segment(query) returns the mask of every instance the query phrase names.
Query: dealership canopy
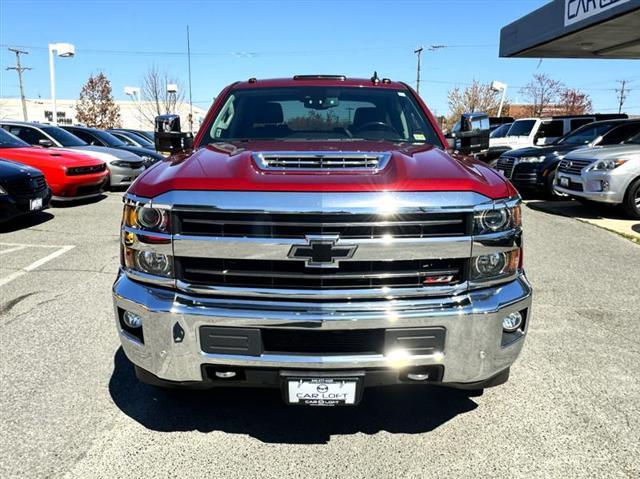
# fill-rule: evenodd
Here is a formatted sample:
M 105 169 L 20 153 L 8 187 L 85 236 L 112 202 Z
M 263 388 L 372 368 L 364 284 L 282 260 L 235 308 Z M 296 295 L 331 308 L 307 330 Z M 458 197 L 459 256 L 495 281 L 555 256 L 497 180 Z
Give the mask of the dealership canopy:
M 635 59 L 640 58 L 640 0 L 554 0 L 520 19 L 506 26 L 501 30 L 500 49 L 500 57 L 567 58 L 606 58 Z

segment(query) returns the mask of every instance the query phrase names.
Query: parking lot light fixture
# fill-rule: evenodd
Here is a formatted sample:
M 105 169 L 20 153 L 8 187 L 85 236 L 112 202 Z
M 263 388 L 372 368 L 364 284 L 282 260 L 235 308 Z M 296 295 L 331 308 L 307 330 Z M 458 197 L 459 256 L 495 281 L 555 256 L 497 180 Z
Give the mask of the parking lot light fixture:
M 502 92 L 502 94 L 497 116 L 500 117 L 502 113 L 502 111 L 506 97 L 506 94 L 508 86 L 507 84 L 497 81 L 493 81 L 491 85 L 491 89 L 495 92 Z
M 75 56 L 75 45 L 68 43 L 54 43 L 48 45 L 49 51 L 50 84 L 51 90 L 52 109 L 53 117 L 53 122 L 56 126 L 58 124 L 57 111 L 55 85 L 54 51 L 58 57 L 69 58 Z

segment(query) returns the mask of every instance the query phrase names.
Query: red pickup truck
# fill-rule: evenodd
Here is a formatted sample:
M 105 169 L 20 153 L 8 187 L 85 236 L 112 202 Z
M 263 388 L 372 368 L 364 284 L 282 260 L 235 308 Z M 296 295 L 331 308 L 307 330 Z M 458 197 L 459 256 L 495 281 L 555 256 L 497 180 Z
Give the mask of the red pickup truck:
M 138 178 L 126 194 L 122 227 L 121 268 L 113 289 L 117 327 L 125 353 L 143 382 L 165 387 L 278 387 L 288 404 L 330 406 L 358 404 L 366 387 L 393 384 L 445 386 L 474 392 L 507 381 L 510 367 L 521 351 L 531 316 L 532 290 L 523 272 L 520 198 L 509 181 L 484 164 L 451 149 L 423 101 L 408 85 L 376 77 L 369 79 L 352 79 L 341 76 L 297 76 L 292 79 L 255 80 L 233 83 L 218 96 L 195 138 L 177 131 L 177 118 L 158 119 L 155 140 L 174 152 L 167 161 L 156 164 Z

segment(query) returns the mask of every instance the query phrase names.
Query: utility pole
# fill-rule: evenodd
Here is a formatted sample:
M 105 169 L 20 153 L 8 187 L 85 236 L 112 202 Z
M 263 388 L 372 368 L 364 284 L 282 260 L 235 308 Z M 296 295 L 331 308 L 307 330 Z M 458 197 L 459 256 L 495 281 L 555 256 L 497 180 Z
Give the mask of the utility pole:
M 627 81 L 625 80 L 619 80 L 620 85 L 621 85 L 619 89 L 615 89 L 618 95 L 619 105 L 619 109 L 618 113 L 620 114 L 622 111 L 623 106 L 628 94 L 631 90 L 626 89 L 626 85 Z
M 23 117 L 24 121 L 28 121 L 26 101 L 24 93 L 23 78 L 22 72 L 26 70 L 33 70 L 29 67 L 21 67 L 20 54 L 27 54 L 30 52 L 14 48 L 8 48 L 8 50 L 15 53 L 16 57 L 16 67 L 7 67 L 6 70 L 16 70 L 18 74 L 19 80 L 19 86 L 23 113 Z
M 421 56 L 424 49 L 422 46 L 413 51 L 417 56 L 417 75 L 416 86 L 416 90 L 419 95 L 420 91 L 421 71 Z

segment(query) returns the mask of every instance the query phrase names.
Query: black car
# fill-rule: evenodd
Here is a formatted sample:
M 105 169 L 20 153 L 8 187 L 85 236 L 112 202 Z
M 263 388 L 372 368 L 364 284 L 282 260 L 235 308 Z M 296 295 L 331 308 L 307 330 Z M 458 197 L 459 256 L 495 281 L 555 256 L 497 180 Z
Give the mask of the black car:
M 165 157 L 151 149 L 132 146 L 128 145 L 111 134 L 106 131 L 93 128 L 74 126 L 60 126 L 62 128 L 83 140 L 90 145 L 107 147 L 124 150 L 134 153 L 142 158 L 146 167 L 150 166 L 158 161 L 163 161 Z
M 126 144 L 130 146 L 136 146 L 140 147 L 154 150 L 156 145 L 146 137 L 140 134 L 123 129 L 111 129 L 106 131 L 122 141 Z
M 590 123 L 580 127 L 561 138 L 552 144 L 511 150 L 502 154 L 495 164 L 495 168 L 511 181 L 515 187 L 521 190 L 535 190 L 543 192 L 549 197 L 553 198 L 558 196 L 553 187 L 557 166 L 566 154 L 574 150 L 583 148 L 618 144 L 632 137 L 640 132 L 640 120 L 606 120 Z
M 0 159 L 0 224 L 21 215 L 32 213 L 48 208 L 52 194 L 46 182 L 44 175 L 37 169 L 8 160 Z

